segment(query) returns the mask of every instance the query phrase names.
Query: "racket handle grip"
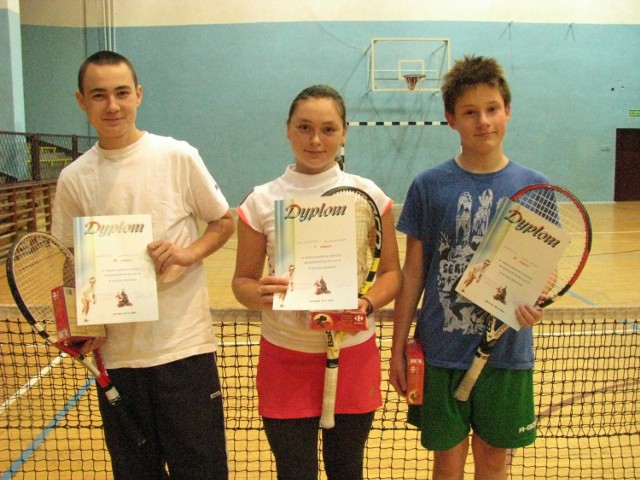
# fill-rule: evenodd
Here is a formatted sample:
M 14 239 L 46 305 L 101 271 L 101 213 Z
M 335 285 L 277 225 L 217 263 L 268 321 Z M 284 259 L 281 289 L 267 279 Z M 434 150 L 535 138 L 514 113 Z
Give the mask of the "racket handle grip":
M 335 425 L 335 410 L 337 386 L 338 370 L 337 362 L 335 366 L 327 366 L 325 373 L 323 398 L 322 407 L 322 411 L 320 421 L 320 427 L 326 429 L 332 429 Z
M 122 429 L 133 442 L 139 447 L 146 443 L 146 439 L 122 403 L 122 398 L 113 385 L 104 390 L 111 408 L 118 417 L 119 422 Z
M 455 392 L 455 398 L 460 401 L 467 401 L 474 386 L 488 359 L 488 356 L 476 354 L 472 364 L 463 377 Z
M 122 428 L 133 442 L 139 447 L 146 443 L 146 439 L 140 431 L 138 427 L 133 420 L 129 415 L 125 408 L 117 404 L 112 406 L 118 414 Z

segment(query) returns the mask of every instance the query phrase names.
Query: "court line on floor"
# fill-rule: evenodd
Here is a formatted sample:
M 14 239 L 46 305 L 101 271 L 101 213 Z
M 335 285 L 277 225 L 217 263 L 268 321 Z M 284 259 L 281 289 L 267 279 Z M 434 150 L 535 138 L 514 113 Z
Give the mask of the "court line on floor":
M 545 410 L 538 412 L 537 419 L 538 423 L 542 419 L 550 417 L 556 412 L 567 406 L 571 406 L 577 403 L 584 403 L 588 397 L 592 397 L 598 394 L 609 392 L 615 392 L 628 384 L 632 387 L 638 384 L 638 379 L 625 379 L 614 382 L 606 382 L 603 387 L 595 389 L 589 391 L 579 392 L 547 407 Z
M 44 427 L 42 431 L 32 442 L 26 449 L 22 451 L 19 458 L 13 461 L 9 469 L 0 476 L 0 480 L 11 480 L 15 474 L 19 472 L 24 464 L 36 451 L 46 438 L 56 426 L 66 415 L 71 409 L 75 407 L 81 398 L 88 392 L 95 380 L 92 376 L 70 399 L 55 415 L 53 419 Z
M 0 406 L 0 415 L 4 415 L 8 408 L 40 381 L 44 377 L 48 375 L 54 367 L 58 366 L 66 354 L 62 354 L 57 357 L 47 366 L 41 370 L 38 374 L 33 377 L 5 401 Z
M 621 323 L 627 327 L 628 327 L 640 333 L 640 327 L 635 323 L 629 321 L 625 318 L 623 319 L 617 319 L 618 322 Z
M 564 399 L 542 411 L 538 412 L 537 417 L 537 422 L 546 417 L 550 417 L 557 411 L 567 406 L 573 405 L 577 401 L 584 402 L 587 398 L 595 395 L 599 393 L 604 393 L 608 391 L 615 391 L 620 387 L 625 386 L 626 383 L 630 381 L 633 385 L 638 383 L 637 379 L 628 380 L 624 379 L 619 381 L 615 384 L 607 383 L 601 388 L 577 393 Z M 619 318 L 615 320 L 626 327 L 633 329 L 636 332 L 640 331 L 638 325 L 629 321 L 625 318 Z M 603 334 L 611 334 L 620 333 L 615 331 L 600 332 Z
M 578 294 L 572 290 L 569 290 L 569 295 L 570 295 L 586 304 L 590 306 L 597 306 L 597 304 L 586 298 Z

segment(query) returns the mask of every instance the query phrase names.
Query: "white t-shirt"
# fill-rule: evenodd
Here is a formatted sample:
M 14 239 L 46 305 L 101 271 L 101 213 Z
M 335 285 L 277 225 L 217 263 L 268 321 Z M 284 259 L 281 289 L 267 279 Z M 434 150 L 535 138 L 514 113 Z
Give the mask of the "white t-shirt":
M 331 169 L 319 174 L 309 175 L 296 172 L 293 165 L 288 166 L 282 176 L 268 183 L 255 187 L 252 191 L 237 209 L 239 217 L 253 229 L 265 235 L 269 274 L 275 275 L 275 234 L 274 201 L 278 199 L 284 199 L 320 196 L 329 189 L 340 186 L 354 186 L 367 192 L 376 203 L 381 214 L 389 210 L 393 202 L 373 181 L 341 171 L 337 164 Z M 308 311 L 280 311 L 263 310 L 262 315 L 262 335 L 270 342 L 283 348 L 310 353 L 326 352 L 326 340 L 324 332 L 310 329 L 310 315 Z M 360 344 L 375 334 L 375 321 L 372 314 L 369 318 L 370 325 L 368 330 L 345 336 L 343 347 Z
M 145 133 L 141 139 L 126 148 L 115 150 L 105 150 L 96 145 L 62 171 L 58 181 L 53 211 L 52 234 L 62 240 L 65 245 L 73 247 L 72 219 L 79 216 L 151 214 L 154 240 L 165 238 L 186 246 L 199 237 L 197 220 L 209 222 L 219 219 L 228 211 L 228 203 L 195 148 L 185 142 L 166 137 Z M 212 326 L 208 292 L 202 262 L 198 262 L 185 270 L 179 278 L 169 283 L 158 282 L 158 296 L 160 319 L 156 321 L 106 325 L 107 340 L 102 348 L 106 368 L 147 367 L 163 364 L 198 354 L 213 352 L 218 348 Z

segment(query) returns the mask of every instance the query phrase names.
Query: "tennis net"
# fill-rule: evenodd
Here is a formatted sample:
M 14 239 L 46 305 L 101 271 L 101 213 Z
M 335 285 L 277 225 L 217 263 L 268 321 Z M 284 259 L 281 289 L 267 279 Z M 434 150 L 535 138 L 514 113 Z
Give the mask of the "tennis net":
M 538 419 L 538 438 L 534 445 L 516 450 L 511 454 L 510 479 L 623 479 L 640 478 L 640 457 L 638 453 L 640 433 L 640 402 L 638 396 L 640 373 L 640 308 L 602 308 L 549 309 L 535 332 L 536 367 L 534 376 Z M 19 479 L 111 479 L 110 462 L 103 439 L 95 389 L 86 371 L 39 340 L 13 307 L 0 308 L 0 480 Z M 259 313 L 245 310 L 217 310 L 213 312 L 215 330 L 220 341 L 219 362 L 225 400 L 230 476 L 234 479 L 276 479 L 275 467 L 257 410 L 255 378 L 259 344 Z M 389 310 L 379 314 L 378 339 L 382 359 L 384 405 L 377 413 L 366 451 L 365 477 L 369 479 L 424 479 L 432 477 L 432 456 L 420 444 L 417 430 L 406 424 L 406 403 L 393 390 L 386 380 L 392 329 Z M 320 463 L 318 479 L 326 478 Z M 469 457 L 467 473 L 473 468 Z

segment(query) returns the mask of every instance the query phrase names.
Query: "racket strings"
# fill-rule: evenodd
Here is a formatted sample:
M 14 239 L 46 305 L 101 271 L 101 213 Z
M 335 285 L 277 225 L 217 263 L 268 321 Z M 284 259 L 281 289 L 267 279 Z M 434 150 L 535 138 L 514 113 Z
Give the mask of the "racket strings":
M 355 201 L 356 234 L 358 277 L 358 285 L 362 285 L 365 283 L 373 261 L 373 252 L 375 248 L 375 232 L 373 216 L 367 202 L 363 198 L 356 196 Z
M 343 187 L 333 188 L 322 195 L 327 196 L 340 195 L 347 196 L 353 200 L 354 207 L 355 227 L 357 275 L 360 287 L 358 292 L 360 296 L 365 295 L 373 283 L 380 262 L 382 243 L 382 222 L 376 202 L 364 191 L 354 187 Z
M 535 191 L 528 192 L 517 199 L 517 203 L 527 208 L 546 220 L 559 225 L 558 211 L 554 193 L 551 191 L 543 190 L 545 191 L 533 190 Z
M 557 225 L 570 236 L 570 240 L 558 262 L 556 270 L 547 282 L 543 294 L 549 298 L 553 298 L 562 293 L 575 280 L 586 260 L 588 254 L 590 238 L 589 233 L 590 229 L 588 217 L 581 205 L 560 191 L 548 189 L 536 189 L 525 194 L 517 199 L 517 203 L 530 210 L 539 216 Z
M 44 238 L 28 237 L 17 245 L 12 257 L 13 269 L 13 274 L 21 299 L 33 317 L 48 334 L 57 337 L 57 331 L 51 295 L 51 290 L 63 284 L 63 273 L 67 255 L 59 248 Z

